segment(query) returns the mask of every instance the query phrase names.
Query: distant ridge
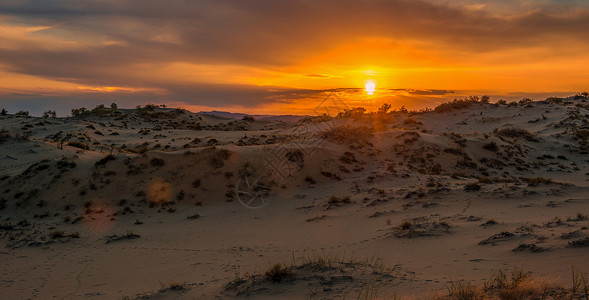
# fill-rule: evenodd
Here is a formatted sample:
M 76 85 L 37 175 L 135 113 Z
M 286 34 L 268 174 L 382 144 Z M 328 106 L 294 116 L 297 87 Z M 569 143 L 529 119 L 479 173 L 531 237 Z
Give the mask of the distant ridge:
M 288 122 L 293 123 L 298 121 L 303 118 L 308 117 L 308 115 L 253 115 L 241 113 L 235 113 L 223 111 L 218 111 L 214 110 L 209 112 L 201 111 L 196 114 L 203 114 L 212 115 L 225 118 L 236 119 L 241 119 L 245 116 L 251 116 L 255 118 L 253 119 L 264 121 L 277 121 Z

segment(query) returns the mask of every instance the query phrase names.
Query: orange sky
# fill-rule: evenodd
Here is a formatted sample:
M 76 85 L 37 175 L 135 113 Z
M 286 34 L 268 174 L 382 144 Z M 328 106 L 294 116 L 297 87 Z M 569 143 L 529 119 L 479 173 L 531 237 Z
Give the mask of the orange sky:
M 490 94 L 492 99 L 571 94 L 589 89 L 589 76 L 586 70 L 589 63 L 589 10 L 585 1 L 538 1 L 412 0 L 321 1 L 289 0 L 269 3 L 265 1 L 200 1 L 196 3 L 177 0 L 169 3 L 145 0 L 140 8 L 130 1 L 86 1 L 83 6 L 74 0 L 52 1 L 9 1 L 0 7 L 0 106 L 37 112 L 52 108 L 67 114 L 70 108 L 116 102 L 123 108 L 148 103 L 165 103 L 194 110 L 229 110 L 257 114 L 311 114 L 322 98 L 334 90 L 351 106 L 364 106 L 372 110 L 384 102 L 416 109 L 434 105 L 459 96 L 473 94 Z M 369 96 L 362 90 L 367 79 L 376 82 L 376 92 Z

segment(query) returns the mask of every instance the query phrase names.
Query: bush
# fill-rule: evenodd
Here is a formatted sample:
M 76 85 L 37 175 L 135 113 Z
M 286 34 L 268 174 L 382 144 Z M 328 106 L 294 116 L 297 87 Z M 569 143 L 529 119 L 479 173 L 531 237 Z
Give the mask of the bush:
M 159 167 L 164 166 L 165 162 L 163 159 L 157 158 L 153 158 L 150 160 L 150 164 L 155 167 Z
M 337 117 L 340 118 L 351 118 L 356 120 L 362 118 L 362 117 L 366 111 L 366 109 L 362 107 L 355 107 L 357 108 L 348 109 L 344 109 L 344 111 L 339 113 Z
M 292 276 L 292 271 L 291 273 L 290 269 L 285 266 L 283 266 L 279 263 L 277 263 L 269 268 L 265 273 L 265 276 L 267 280 L 269 280 L 273 282 L 280 282 L 284 279 L 289 277 Z
M 479 191 L 481 188 L 481 186 L 479 184 L 475 183 L 470 183 L 472 184 L 468 184 L 464 187 L 464 191 L 469 192 Z
M 22 111 L 22 110 L 18 112 L 15 115 L 15 116 L 20 117 L 27 117 L 29 116 L 29 112 L 27 111 Z
M 116 159 L 113 155 L 107 155 L 107 156 L 101 159 L 95 163 L 95 166 L 98 166 L 107 165 L 105 164 Z
M 499 149 L 499 148 L 495 142 L 490 142 L 484 145 L 483 144 L 483 149 L 493 152 L 497 152 Z
M 467 108 L 476 103 L 488 103 L 489 100 L 487 96 L 483 96 L 484 102 L 477 96 L 471 96 L 467 98 L 463 98 L 455 99 L 450 102 L 443 103 L 436 107 L 434 111 L 439 113 L 452 111 L 453 110 L 457 110 Z
M 209 165 L 216 169 L 222 168 L 224 165 L 224 161 L 230 158 L 231 153 L 229 150 L 223 149 L 217 149 L 209 159 Z
M 91 112 L 84 107 L 83 107 L 76 109 L 72 109 L 71 111 L 71 115 L 74 117 L 82 117 L 90 115 Z
M 402 222 L 399 226 L 399 228 L 403 230 L 407 230 L 411 228 L 413 225 L 414 224 L 409 221 L 406 220 Z

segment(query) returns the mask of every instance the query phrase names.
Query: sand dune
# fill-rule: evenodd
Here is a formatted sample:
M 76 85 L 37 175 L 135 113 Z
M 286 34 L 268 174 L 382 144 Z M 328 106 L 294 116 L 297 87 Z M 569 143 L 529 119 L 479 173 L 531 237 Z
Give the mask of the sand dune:
M 346 118 L 307 118 L 295 123 L 258 120 L 237 120 L 173 109 L 147 108 L 104 112 L 80 117 L 50 119 L 0 116 L 0 249 L 1 269 L 0 293 L 4 299 L 132 299 L 301 298 L 334 299 L 348 298 L 387 299 L 396 296 L 424 298 L 446 295 L 448 286 L 461 281 L 481 284 L 497 271 L 522 269 L 540 277 L 548 277 L 564 287 L 571 288 L 571 266 L 586 273 L 589 269 L 589 154 L 589 103 L 585 97 L 573 97 L 564 99 L 508 104 L 475 103 L 461 108 L 415 113 L 397 112 Z

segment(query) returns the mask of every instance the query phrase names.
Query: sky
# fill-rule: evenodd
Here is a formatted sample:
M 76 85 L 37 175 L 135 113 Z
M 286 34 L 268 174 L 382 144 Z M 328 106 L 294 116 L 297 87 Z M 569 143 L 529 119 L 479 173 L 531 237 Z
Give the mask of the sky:
M 71 108 L 88 107 L 115 102 L 122 108 L 151 103 L 193 110 L 221 110 L 254 114 L 312 114 L 325 97 L 337 95 L 350 107 L 362 106 L 371 111 L 386 102 L 397 108 L 403 105 L 411 109 L 433 107 L 442 102 L 466 95 L 490 95 L 492 100 L 565 96 L 589 90 L 589 1 L 563 0 L 291 0 L 272 1 L 254 0 L 141 0 L 0 0 L 0 106 L 12 112 L 23 109 L 37 115 L 48 109 L 57 110 L 59 115 L 67 115 Z M 368 81 L 376 84 L 375 93 L 366 93 L 364 88 Z

